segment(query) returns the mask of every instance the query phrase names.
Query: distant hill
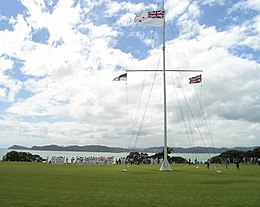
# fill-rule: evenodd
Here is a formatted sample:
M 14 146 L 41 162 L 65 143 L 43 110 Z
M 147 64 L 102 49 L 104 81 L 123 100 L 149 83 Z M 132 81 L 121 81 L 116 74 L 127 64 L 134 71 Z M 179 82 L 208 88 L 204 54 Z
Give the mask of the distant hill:
M 152 153 L 157 153 L 162 151 L 163 147 L 156 147 L 144 148 L 132 149 L 128 149 L 117 147 L 111 147 L 99 145 L 92 145 L 80 146 L 76 145 L 66 146 L 51 145 L 39 146 L 34 146 L 30 148 L 22 146 L 16 145 L 11 146 L 7 149 L 28 150 L 32 150 L 51 151 L 71 151 L 92 152 L 111 152 L 116 153 L 134 151 Z M 210 148 L 200 147 L 187 148 L 175 147 L 171 147 L 173 153 L 221 153 L 230 150 L 235 150 L 244 151 L 253 150 L 258 147 L 256 146 L 254 147 L 247 147 L 221 148 L 216 148 L 208 147 Z
M 252 147 L 241 147 L 227 148 L 221 147 L 223 148 L 219 148 L 207 147 L 209 148 L 203 147 L 193 147 L 189 148 L 173 147 L 169 147 L 172 149 L 172 153 L 221 153 L 230 150 L 235 150 L 244 151 L 253 150 L 258 147 L 256 146 Z M 157 152 L 161 152 L 163 147 L 150 147 L 152 148 L 147 148 L 141 149 L 142 151 L 147 152 L 155 153 Z
M 81 146 L 75 145 L 69 146 L 63 147 L 65 146 L 52 145 L 38 146 L 34 146 L 30 148 L 17 145 L 14 145 L 8 148 L 9 149 L 29 150 L 33 150 L 50 151 L 73 151 L 92 152 L 112 152 L 117 153 L 121 152 L 125 152 L 128 150 L 118 147 L 110 147 L 98 145 L 93 145 Z
M 30 148 L 22 146 L 16 145 L 14 145 L 10 147 L 7 149 L 11 149 L 24 150 L 30 150 Z

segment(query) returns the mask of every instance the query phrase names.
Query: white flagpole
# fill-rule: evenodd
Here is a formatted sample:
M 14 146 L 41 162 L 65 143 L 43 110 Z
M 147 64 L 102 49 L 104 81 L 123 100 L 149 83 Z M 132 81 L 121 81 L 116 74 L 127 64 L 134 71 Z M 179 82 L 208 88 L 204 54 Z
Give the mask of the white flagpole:
M 166 23 L 165 19 L 166 13 L 165 15 L 165 10 L 164 5 L 165 1 L 163 0 L 162 1 L 162 12 L 164 12 L 163 19 L 163 44 L 162 48 L 163 54 L 163 66 L 162 70 L 127 70 L 127 72 L 152 72 L 163 71 L 163 81 L 164 107 L 164 147 L 163 149 L 164 153 L 164 157 L 163 162 L 160 168 L 161 171 L 172 171 L 172 169 L 167 158 L 168 153 L 167 152 L 167 110 L 166 91 L 166 71 L 170 71 L 189 72 L 202 72 L 202 70 L 191 70 L 187 69 L 173 70 L 166 70 L 166 66 L 165 65 L 166 61 L 165 54 L 166 30 L 165 23 Z M 138 22 L 136 21 L 134 22 L 138 23 L 142 22 L 142 20 Z
M 166 90 L 166 75 L 165 58 L 165 13 L 164 4 L 164 0 L 162 0 L 162 11 L 164 12 L 163 25 L 163 44 L 162 48 L 163 52 L 163 80 L 164 98 L 164 159 L 162 164 L 160 168 L 161 171 L 172 171 L 171 167 L 168 161 L 167 156 L 168 155 L 167 152 L 167 115 Z

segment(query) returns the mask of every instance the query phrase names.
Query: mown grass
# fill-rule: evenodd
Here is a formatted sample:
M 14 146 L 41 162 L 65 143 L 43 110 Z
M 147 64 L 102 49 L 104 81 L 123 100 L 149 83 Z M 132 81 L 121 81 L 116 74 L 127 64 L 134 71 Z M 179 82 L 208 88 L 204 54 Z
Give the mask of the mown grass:
M 239 172 L 233 164 L 227 169 L 221 167 L 222 173 L 217 173 L 213 166 L 208 170 L 205 165 L 200 165 L 197 170 L 195 166 L 181 165 L 173 165 L 174 172 L 159 172 L 159 165 L 154 166 L 134 165 L 129 167 L 127 172 L 122 172 L 122 166 L 118 165 L 108 166 L 88 166 L 66 165 L 51 165 L 39 163 L 26 163 L 2 162 L 0 165 L 0 207 L 16 207 L 20 206 L 27 207 L 59 206 L 66 207 L 73 206 L 78 207 L 85 206 L 130 206 L 134 207 L 141 206 L 201 206 L 259 206 L 260 202 L 260 166 L 256 165 L 241 165 Z

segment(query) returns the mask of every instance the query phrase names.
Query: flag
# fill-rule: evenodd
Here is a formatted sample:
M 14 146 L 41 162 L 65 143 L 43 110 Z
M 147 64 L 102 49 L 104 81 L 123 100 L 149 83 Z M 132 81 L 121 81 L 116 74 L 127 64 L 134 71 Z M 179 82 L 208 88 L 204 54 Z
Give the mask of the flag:
M 190 78 L 189 79 L 189 84 L 200 83 L 202 80 L 202 75 L 201 74 Z
M 119 76 L 114 78 L 113 81 L 127 81 L 127 73 L 126 73 L 124 74 L 123 74 Z
M 159 10 L 157 11 L 143 12 L 139 14 L 138 13 L 134 19 L 134 22 L 138 24 L 148 25 L 149 26 L 153 26 L 162 27 L 164 22 L 164 11 Z

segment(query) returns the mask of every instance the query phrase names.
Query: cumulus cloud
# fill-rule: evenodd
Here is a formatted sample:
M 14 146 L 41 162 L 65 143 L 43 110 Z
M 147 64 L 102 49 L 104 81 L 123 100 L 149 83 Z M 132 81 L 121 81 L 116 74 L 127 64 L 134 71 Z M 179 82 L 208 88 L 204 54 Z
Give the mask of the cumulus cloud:
M 0 127 L 2 128 L 0 135 L 9 139 L 0 139 L 0 145 L 7 147 L 13 144 L 19 144 L 28 146 L 54 143 L 62 145 L 77 144 L 102 144 L 112 146 L 124 146 L 126 137 L 132 132 L 133 123 L 137 123 L 136 131 L 142 123 L 142 128 L 136 141 L 137 146 L 143 147 L 163 145 L 162 73 L 128 73 L 128 83 L 112 81 L 114 77 L 122 74 L 127 69 L 162 69 L 161 42 L 152 44 L 160 38 L 158 34 L 151 37 L 154 32 L 153 28 L 135 27 L 132 21 L 136 13 L 146 10 L 157 10 L 158 2 L 136 4 L 124 1 L 120 2 L 111 0 L 82 2 L 66 1 L 30 1 L 22 0 L 25 9 L 23 14 L 12 15 L 8 22 L 13 26 L 13 30 L 0 30 L 0 98 L 9 104 L 1 113 Z M 259 84 L 259 65 L 256 57 L 259 46 L 259 16 L 256 15 L 238 24 L 225 25 L 220 29 L 213 25 L 202 25 L 199 20 L 203 18 L 204 6 L 224 5 L 225 1 L 186 1 L 172 0 L 165 6 L 168 7 L 167 25 L 176 24 L 179 30 L 177 38 L 173 39 L 167 35 L 166 64 L 167 68 L 175 69 L 190 68 L 203 69 L 203 84 L 194 86 L 188 85 L 188 78 L 198 73 L 186 74 L 167 74 L 168 89 L 167 93 L 168 107 L 168 145 L 191 146 L 184 132 L 196 134 L 193 145 L 211 145 L 213 139 L 216 146 L 242 146 L 257 145 L 259 141 Z M 253 0 L 239 2 L 226 12 L 229 17 L 237 10 L 258 10 L 258 2 Z M 33 41 L 33 36 L 44 28 L 49 33 L 45 44 Z M 204 125 L 204 118 L 209 119 L 212 136 L 208 136 L 208 130 Z M 198 136 L 198 132 L 206 136 L 203 140 Z M 190 123 L 190 128 L 186 129 L 190 120 L 194 118 Z M 172 30 L 171 26 L 167 26 L 167 30 Z M 148 51 L 148 46 L 155 46 Z M 144 54 L 140 58 L 137 54 Z M 134 50 L 129 53 L 129 48 Z
M 233 8 L 230 8 L 229 12 L 232 12 L 238 10 L 250 10 L 248 9 L 259 11 L 260 9 L 260 5 L 259 1 L 255 0 L 242 0 L 244 1 L 240 1 L 236 3 L 231 7 Z

